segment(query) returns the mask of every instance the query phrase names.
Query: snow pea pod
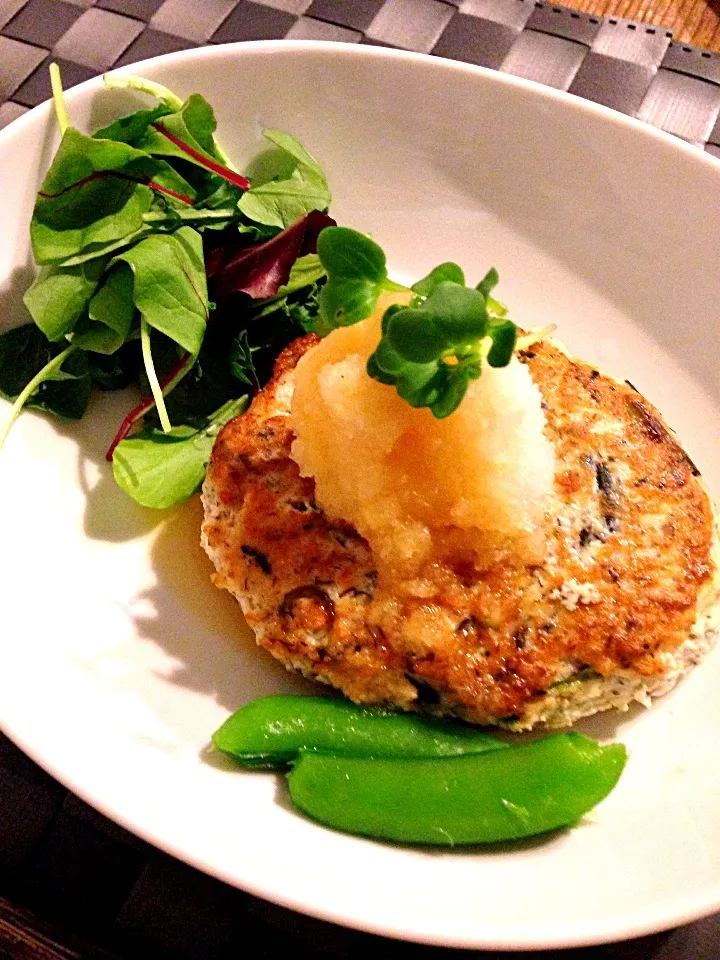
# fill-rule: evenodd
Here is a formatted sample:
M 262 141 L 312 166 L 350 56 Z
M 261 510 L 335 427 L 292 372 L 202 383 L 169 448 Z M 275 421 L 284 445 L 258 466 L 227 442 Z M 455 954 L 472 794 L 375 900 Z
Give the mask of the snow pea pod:
M 376 760 L 303 753 L 289 776 L 290 795 L 296 807 L 317 821 L 344 832 L 399 842 L 449 846 L 514 840 L 573 824 L 614 788 L 627 759 L 623 744 L 601 745 L 577 733 L 562 733 L 510 749 L 478 755 L 428 760 Z
M 346 701 L 322 697 L 279 696 L 260 698 L 250 702 L 231 715 L 212 737 L 214 746 L 238 759 L 243 765 L 268 767 L 282 766 L 296 759 L 300 751 L 371 757 L 441 757 L 475 754 L 506 747 L 506 743 L 471 727 L 421 718 L 417 716 L 362 708 Z

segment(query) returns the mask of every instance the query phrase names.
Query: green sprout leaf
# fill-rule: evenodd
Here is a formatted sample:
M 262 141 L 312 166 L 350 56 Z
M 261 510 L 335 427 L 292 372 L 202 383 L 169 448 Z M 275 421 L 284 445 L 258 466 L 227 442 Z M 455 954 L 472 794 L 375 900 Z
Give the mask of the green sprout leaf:
M 339 326 L 351 325 L 364 319 L 372 312 L 387 279 L 386 259 L 383 251 L 374 241 L 359 232 L 343 227 L 327 227 L 318 236 L 317 253 L 329 279 L 319 295 L 319 316 L 327 331 Z
M 487 363 L 493 367 L 504 367 L 509 363 L 517 342 L 517 327 L 509 319 L 490 324 L 489 333 L 493 342 L 487 356 Z
M 476 291 L 453 282 L 443 281 L 435 286 L 430 296 L 417 307 L 402 308 L 394 311 L 389 319 L 385 335 L 399 354 L 407 360 L 417 363 L 425 363 L 436 360 L 454 348 L 460 349 L 481 339 L 486 334 L 487 312 L 484 296 Z
M 366 364 L 368 375 L 386 385 L 395 387 L 399 396 L 411 406 L 429 408 L 436 418 L 446 418 L 461 404 L 470 382 L 481 375 L 484 356 L 491 367 L 502 367 L 509 363 L 516 345 L 517 331 L 515 324 L 505 318 L 506 309 L 488 296 L 498 281 L 497 270 L 491 269 L 475 289 L 466 287 L 463 270 L 452 261 L 436 267 L 409 290 L 416 296 L 408 306 L 393 304 L 383 314 L 381 340 Z M 354 324 L 370 315 L 382 290 L 405 289 L 388 280 L 385 255 L 380 247 L 364 235 L 343 227 L 328 227 L 318 237 L 318 256 L 329 277 L 319 296 L 320 312 L 316 332 L 326 334 L 336 327 Z
M 476 288 L 486 299 L 499 281 L 499 275 L 497 270 L 493 266 L 477 285 Z
M 443 282 L 451 282 L 464 286 L 465 284 L 465 278 L 462 270 L 455 262 L 446 262 L 437 266 L 428 274 L 423 278 L 411 286 L 412 291 L 423 297 L 428 297 L 439 284 Z

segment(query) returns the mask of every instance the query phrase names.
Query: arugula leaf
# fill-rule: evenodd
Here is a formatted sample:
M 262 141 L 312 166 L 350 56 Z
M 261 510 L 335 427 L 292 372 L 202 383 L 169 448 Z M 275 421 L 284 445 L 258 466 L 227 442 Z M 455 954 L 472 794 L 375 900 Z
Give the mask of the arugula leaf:
M 260 389 L 258 377 L 253 358 L 253 352 L 260 348 L 250 348 L 247 330 L 242 330 L 232 343 L 229 359 L 230 369 L 234 376 L 242 382 L 256 390 Z
M 287 156 L 293 159 L 297 164 L 306 168 L 314 174 L 319 180 L 327 185 L 326 179 L 323 170 L 317 162 L 301 143 L 285 132 L 267 127 L 263 132 L 263 136 L 274 144 Z
M 112 260 L 111 266 L 123 261 L 130 266 L 134 274 L 133 289 L 133 301 L 148 325 L 165 334 L 194 356 L 198 354 L 203 340 L 209 308 L 201 236 L 190 227 L 182 227 L 172 234 L 149 236 Z
M 291 322 L 295 324 L 305 333 L 314 333 L 316 328 L 319 310 L 319 296 L 322 286 L 316 282 L 309 291 L 303 290 L 304 297 L 292 296 L 283 303 L 283 309 Z
M 72 343 L 80 348 L 102 354 L 113 354 L 127 340 L 135 312 L 135 306 L 133 298 L 133 274 L 129 267 L 119 262 L 110 271 L 105 282 L 94 295 L 89 305 L 87 319 L 78 326 L 72 336 Z
M 199 210 L 233 209 L 237 217 L 237 206 L 242 194 L 241 189 L 225 180 L 221 180 L 214 175 L 208 174 L 205 180 L 204 189 L 199 189 L 195 207 Z
M 206 425 L 200 431 L 188 426 L 177 427 L 166 434 L 150 428 L 145 429 L 136 435 L 120 442 L 114 451 L 113 462 L 113 474 L 118 485 L 140 505 L 157 509 L 164 509 L 184 501 L 194 493 L 202 483 L 215 438 L 224 424 L 247 407 L 247 396 L 225 404 L 211 416 Z
M 143 214 L 149 210 L 153 200 L 153 192 L 146 182 L 158 171 L 158 163 L 144 153 L 126 144 L 108 140 L 96 140 L 68 127 L 38 194 L 30 230 L 34 257 L 39 264 L 56 263 L 78 254 L 91 244 L 104 245 L 128 236 L 143 227 Z
M 34 321 L 49 340 L 54 342 L 62 340 L 73 328 L 86 309 L 91 298 L 97 288 L 106 263 L 106 260 L 94 260 L 76 267 L 64 267 L 52 266 L 44 267 L 24 296 L 24 302 Z
M 330 198 L 326 185 L 321 183 L 303 168 L 297 168 L 288 180 L 273 181 L 257 187 L 253 187 L 243 195 L 239 203 L 239 208 L 249 219 L 266 225 L 287 228 L 299 218 L 313 210 L 325 211 L 328 207 Z
M 241 198 L 238 205 L 241 212 L 251 220 L 265 225 L 286 228 L 313 210 L 326 211 L 331 201 L 331 196 L 325 176 L 316 161 L 298 141 L 281 131 L 267 129 L 262 132 L 280 151 L 281 174 L 264 179 L 256 178 L 250 188 Z

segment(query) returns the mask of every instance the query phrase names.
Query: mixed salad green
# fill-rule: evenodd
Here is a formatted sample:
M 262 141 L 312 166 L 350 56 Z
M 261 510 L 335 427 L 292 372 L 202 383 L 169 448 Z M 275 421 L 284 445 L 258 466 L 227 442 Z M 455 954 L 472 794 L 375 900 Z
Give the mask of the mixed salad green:
M 38 193 L 30 229 L 33 255 L 42 269 L 24 299 L 33 322 L 0 335 L 0 393 L 14 401 L 11 416 L 0 435 L 0 444 L 23 406 L 34 407 L 68 418 L 82 418 L 93 391 L 137 386 L 142 396 L 107 442 L 118 484 L 142 505 L 165 508 L 190 496 L 202 479 L 213 438 L 224 422 L 243 410 L 250 396 L 268 379 L 277 354 L 289 342 L 311 328 L 318 311 L 318 289 L 325 272 L 315 252 L 319 231 L 335 222 L 326 214 L 331 197 L 323 172 L 307 151 L 288 134 L 266 129 L 268 147 L 252 183 L 234 169 L 215 137 L 216 122 L 211 106 L 197 93 L 183 101 L 162 86 L 131 76 L 105 78 L 110 87 L 131 87 L 156 97 L 158 106 L 139 110 L 89 135 L 70 127 L 56 69 L 52 80 L 62 140 Z
M 0 433 L 0 447 L 22 407 L 35 407 L 66 418 L 82 418 L 93 390 L 113 390 L 136 384 L 142 396 L 108 440 L 107 456 L 119 485 L 142 506 L 166 508 L 189 497 L 200 485 L 215 435 L 269 379 L 276 356 L 288 342 L 309 331 L 323 336 L 335 327 L 355 323 L 369 315 L 382 291 L 406 291 L 409 304 L 392 306 L 384 315 L 382 338 L 368 365 L 368 374 L 395 389 L 412 406 L 429 407 L 436 417 L 447 417 L 460 403 L 470 381 L 481 375 L 482 365 L 506 366 L 516 345 L 517 330 L 491 292 L 498 279 L 493 269 L 473 288 L 468 288 L 459 265 L 445 262 L 409 289 L 389 279 L 384 251 L 364 234 L 336 225 L 328 213 L 331 196 L 323 170 L 305 148 L 288 134 L 270 129 L 263 131 L 270 148 L 255 164 L 252 179 L 237 172 L 215 136 L 216 122 L 212 108 L 199 93 L 182 100 L 165 87 L 138 77 L 109 75 L 104 80 L 110 88 L 129 87 L 154 97 L 158 105 L 137 111 L 87 135 L 70 125 L 56 66 L 50 71 L 61 142 L 38 193 L 30 229 L 33 253 L 41 272 L 24 297 L 34 323 L 0 334 L 0 393 L 14 402 L 10 418 Z

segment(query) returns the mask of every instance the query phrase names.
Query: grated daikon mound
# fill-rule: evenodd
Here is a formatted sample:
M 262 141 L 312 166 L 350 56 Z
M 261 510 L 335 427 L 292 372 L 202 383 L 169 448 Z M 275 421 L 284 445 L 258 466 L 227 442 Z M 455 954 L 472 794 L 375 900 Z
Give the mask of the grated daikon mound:
M 371 379 L 366 372 L 367 359 L 380 341 L 380 317 L 391 301 L 386 297 L 375 314 L 359 324 L 336 330 L 304 355 L 297 366 L 291 412 L 294 435 L 292 455 L 304 476 L 314 477 L 316 501 L 329 517 L 350 523 L 370 543 L 381 573 L 409 577 L 419 572 L 421 565 L 447 548 L 480 556 L 498 548 L 511 549 L 525 563 L 541 562 L 544 552 L 543 526 L 548 495 L 552 490 L 555 462 L 553 447 L 545 435 L 540 393 L 526 367 L 514 357 L 506 368 L 494 369 L 485 365 L 481 378 L 471 383 L 460 408 L 447 418 L 437 421 L 428 409 L 413 409 L 390 387 Z

